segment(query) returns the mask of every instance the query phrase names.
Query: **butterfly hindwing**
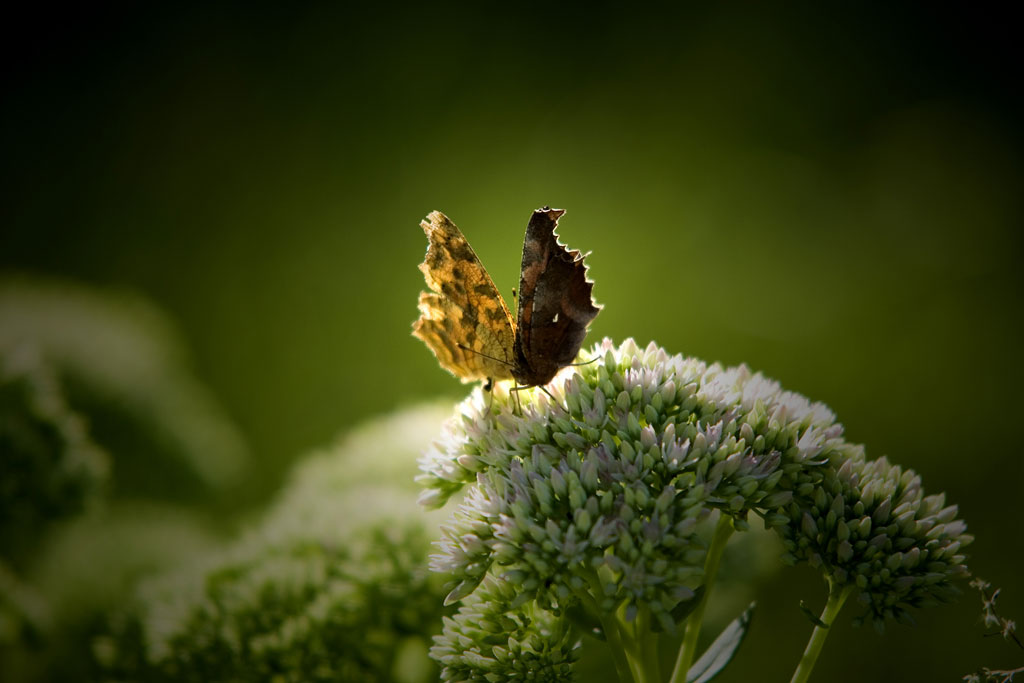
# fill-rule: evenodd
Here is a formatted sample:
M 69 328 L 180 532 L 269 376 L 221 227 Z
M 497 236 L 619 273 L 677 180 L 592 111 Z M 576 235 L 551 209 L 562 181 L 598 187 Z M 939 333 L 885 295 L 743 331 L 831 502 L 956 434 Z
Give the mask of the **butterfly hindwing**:
M 421 292 L 419 302 L 420 318 L 414 323 L 413 334 L 426 343 L 436 356 L 441 366 L 466 382 L 487 378 L 502 379 L 512 378 L 515 325 L 504 301 L 473 250 L 457 226 L 441 212 L 433 211 L 421 224 L 429 243 L 424 262 L 419 266 L 431 292 Z
M 558 219 L 565 211 L 545 207 L 534 212 L 529 222 L 524 240 L 515 346 L 516 364 L 514 375 L 519 384 L 530 386 L 546 384 L 560 368 L 573 362 L 586 335 L 588 326 L 601 309 L 592 300 L 593 283 L 586 279 L 586 268 L 579 250 L 569 250 L 557 241 L 555 230 Z

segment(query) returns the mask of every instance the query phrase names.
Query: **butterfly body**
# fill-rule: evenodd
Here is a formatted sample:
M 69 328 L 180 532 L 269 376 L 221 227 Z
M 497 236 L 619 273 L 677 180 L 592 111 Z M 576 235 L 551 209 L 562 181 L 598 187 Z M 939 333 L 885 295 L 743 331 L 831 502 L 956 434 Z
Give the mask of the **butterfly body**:
M 563 210 L 544 208 L 534 212 L 527 227 L 524 242 L 516 321 L 512 317 L 505 302 L 460 230 L 442 213 L 434 211 L 421 224 L 430 242 L 424 262 L 420 266 L 430 291 L 421 293 L 419 300 L 420 318 L 414 323 L 413 334 L 425 342 L 445 368 L 464 381 L 514 379 L 519 386 L 544 386 L 561 368 L 573 362 L 586 335 L 588 325 L 601 309 L 592 300 L 593 283 L 588 281 L 582 254 L 558 243 L 555 228 Z

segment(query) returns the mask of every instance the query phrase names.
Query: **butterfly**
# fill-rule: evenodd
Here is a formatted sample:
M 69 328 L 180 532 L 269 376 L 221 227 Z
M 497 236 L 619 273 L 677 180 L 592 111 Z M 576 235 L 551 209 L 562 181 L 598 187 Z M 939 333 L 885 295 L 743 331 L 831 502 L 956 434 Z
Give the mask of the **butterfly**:
M 486 379 L 488 388 L 494 380 L 514 379 L 518 388 L 545 386 L 563 366 L 572 364 L 587 333 L 587 327 L 601 309 L 592 299 L 593 282 L 587 281 L 583 255 L 558 243 L 555 228 L 564 211 L 545 207 L 532 212 L 524 238 L 517 313 L 515 321 L 492 280 L 458 227 L 444 214 L 435 210 L 420 223 L 429 241 L 424 262 L 419 266 L 431 291 L 419 294 L 420 318 L 413 324 L 413 335 L 422 340 L 436 356 L 441 366 L 465 382 Z

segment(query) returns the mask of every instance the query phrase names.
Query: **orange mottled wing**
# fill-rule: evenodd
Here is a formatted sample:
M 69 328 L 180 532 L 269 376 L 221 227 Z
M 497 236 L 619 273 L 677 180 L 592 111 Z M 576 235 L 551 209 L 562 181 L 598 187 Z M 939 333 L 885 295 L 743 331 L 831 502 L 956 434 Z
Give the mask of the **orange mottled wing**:
M 436 356 L 441 366 L 465 382 L 490 378 L 498 380 L 512 378 L 515 325 L 506 305 L 485 269 L 457 226 L 441 212 L 433 211 L 421 224 L 429 243 L 424 262 L 419 266 L 431 291 L 421 293 L 419 300 L 420 318 L 413 324 L 413 335 L 422 340 Z

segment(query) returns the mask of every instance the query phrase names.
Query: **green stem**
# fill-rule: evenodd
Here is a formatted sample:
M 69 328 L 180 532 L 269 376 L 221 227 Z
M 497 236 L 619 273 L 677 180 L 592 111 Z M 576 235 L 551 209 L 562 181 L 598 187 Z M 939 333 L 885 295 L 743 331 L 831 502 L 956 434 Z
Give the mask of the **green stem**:
M 591 572 L 587 572 L 583 575 L 590 587 L 590 592 L 582 590 L 576 593 L 584 603 L 587 609 L 597 616 L 600 622 L 613 659 L 620 683 L 629 683 L 636 680 L 627 657 L 626 648 L 618 619 L 613 611 L 609 613 L 602 610 L 597 602 L 598 597 L 603 596 L 603 588 L 597 575 Z
M 652 621 L 649 607 L 645 605 L 640 608 L 637 618 L 635 637 L 640 646 L 642 667 L 645 673 L 646 679 L 652 681 L 661 681 L 660 662 L 658 656 L 658 636 L 651 628 Z
M 637 683 L 654 683 L 649 676 L 649 672 L 645 668 L 643 658 L 641 617 L 639 613 L 631 620 L 627 619 L 628 602 L 623 602 L 615 612 L 615 621 L 618 625 L 627 661 L 633 676 L 633 680 Z
M 688 618 L 684 635 L 670 683 L 684 683 L 695 658 L 697 645 L 706 607 L 712 591 L 723 552 L 734 529 L 729 515 L 721 514 L 717 523 L 710 546 L 707 553 L 704 570 L 704 593 L 698 605 Z
M 839 587 L 830 581 L 830 587 L 828 600 L 819 620 L 826 626 L 815 626 L 803 655 L 792 678 L 790 683 L 803 683 L 807 681 L 821 651 L 830 628 L 846 600 L 854 590 L 854 586 L 849 584 Z

